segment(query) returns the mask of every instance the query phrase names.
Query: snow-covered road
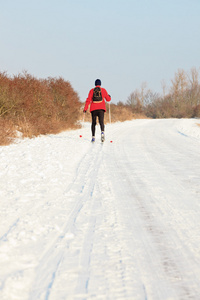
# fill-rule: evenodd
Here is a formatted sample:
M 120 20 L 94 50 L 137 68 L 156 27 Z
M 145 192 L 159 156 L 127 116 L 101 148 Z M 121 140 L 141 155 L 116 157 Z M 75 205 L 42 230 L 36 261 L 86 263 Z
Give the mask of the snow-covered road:
M 135 120 L 106 126 L 106 142 L 101 146 L 99 128 L 97 132 L 97 140 L 95 144 L 90 143 L 90 123 L 85 123 L 82 129 L 64 132 L 58 135 L 43 136 L 31 140 L 27 139 L 16 144 L 0 148 L 0 300 L 59 300 L 98 299 L 107 300 L 130 299 L 134 300 L 199 299 L 200 289 L 200 128 L 197 124 L 200 120 L 176 119 L 168 120 Z

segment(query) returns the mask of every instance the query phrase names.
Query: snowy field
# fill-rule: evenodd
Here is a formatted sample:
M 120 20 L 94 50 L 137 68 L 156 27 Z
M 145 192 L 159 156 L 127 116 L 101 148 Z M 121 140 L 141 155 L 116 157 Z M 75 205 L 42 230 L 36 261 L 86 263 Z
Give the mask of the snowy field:
M 5 147 L 0 147 L 0 300 L 88 300 L 92 299 L 111 300 L 125 299 L 138 300 L 169 300 L 200 299 L 200 127 L 196 125 L 200 120 L 176 119 L 167 120 L 135 120 L 106 126 L 106 140 L 104 144 L 100 143 L 99 127 L 96 134 L 97 140 L 95 144 L 90 143 L 90 123 L 85 123 L 83 128 L 75 131 L 69 131 L 56 135 L 42 136 L 31 140 L 27 139 Z

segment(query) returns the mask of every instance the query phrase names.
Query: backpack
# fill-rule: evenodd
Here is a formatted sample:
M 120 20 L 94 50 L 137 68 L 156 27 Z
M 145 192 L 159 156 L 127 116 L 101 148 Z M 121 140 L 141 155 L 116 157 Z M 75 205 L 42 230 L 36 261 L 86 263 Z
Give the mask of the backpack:
M 99 103 L 103 101 L 101 90 L 101 88 L 99 87 L 95 87 L 93 90 L 93 103 Z

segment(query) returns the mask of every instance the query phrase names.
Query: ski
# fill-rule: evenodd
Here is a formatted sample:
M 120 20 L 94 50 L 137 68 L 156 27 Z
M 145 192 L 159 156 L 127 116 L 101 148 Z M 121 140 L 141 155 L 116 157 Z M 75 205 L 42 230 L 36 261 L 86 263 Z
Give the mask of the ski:
M 104 132 L 101 132 L 101 142 L 103 143 L 105 140 L 105 136 Z

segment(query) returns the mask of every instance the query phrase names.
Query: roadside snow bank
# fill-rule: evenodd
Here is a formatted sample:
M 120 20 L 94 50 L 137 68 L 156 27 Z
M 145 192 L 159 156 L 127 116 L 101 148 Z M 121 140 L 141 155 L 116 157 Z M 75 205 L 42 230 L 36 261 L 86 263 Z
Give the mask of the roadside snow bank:
M 181 119 L 181 122 L 179 122 L 177 128 L 180 134 L 183 134 L 188 137 L 194 138 L 200 140 L 200 120 L 196 119 Z

